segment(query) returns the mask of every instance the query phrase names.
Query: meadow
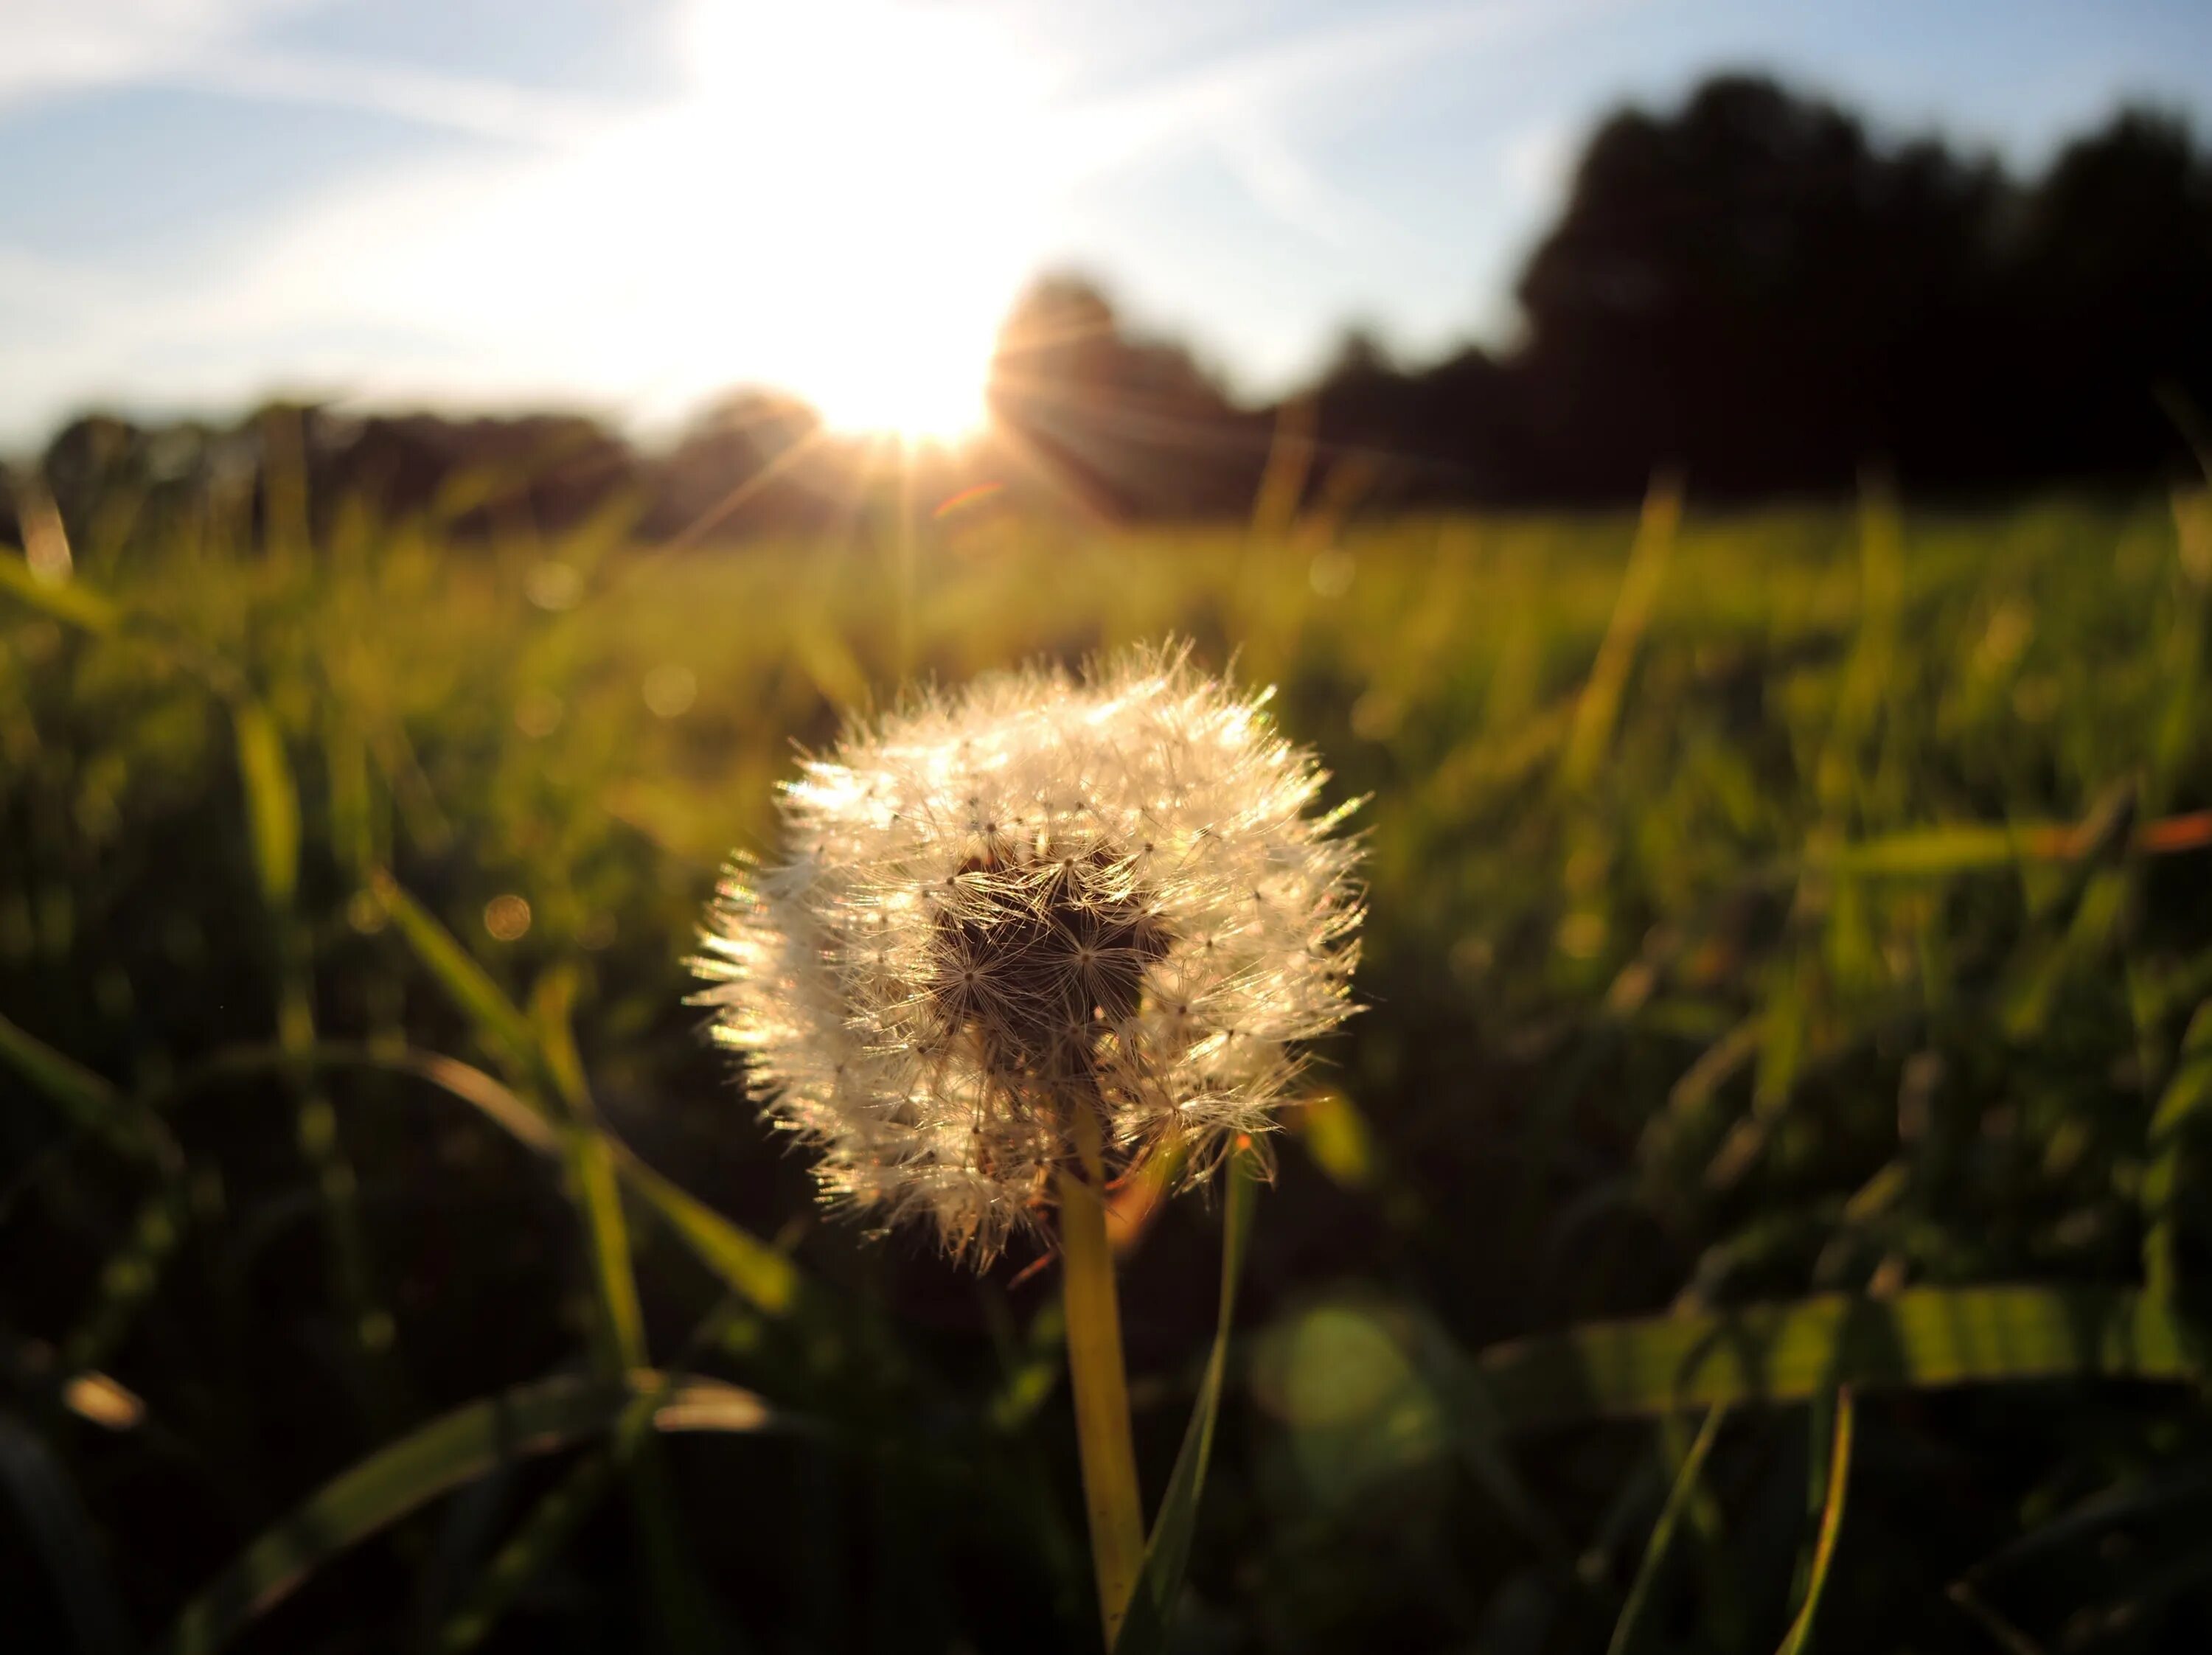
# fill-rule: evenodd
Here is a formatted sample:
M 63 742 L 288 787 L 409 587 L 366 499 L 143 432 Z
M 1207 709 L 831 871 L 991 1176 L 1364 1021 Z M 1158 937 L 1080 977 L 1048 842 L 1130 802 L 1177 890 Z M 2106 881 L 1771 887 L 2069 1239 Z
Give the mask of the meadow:
M 1110 530 L 1004 516 L 988 500 L 915 522 L 875 512 L 836 541 L 654 550 L 606 523 L 549 543 L 517 521 L 484 536 L 339 512 L 310 541 L 299 512 L 104 513 L 39 567 L 0 548 L 0 1593 L 21 1648 L 999 1650 L 1097 1646 L 1053 1270 L 1018 1252 L 981 1277 L 815 1205 L 804 1165 L 762 1125 L 686 1000 L 697 921 L 732 850 L 773 852 L 774 789 L 794 756 L 906 682 L 1173 635 L 1275 697 L 1281 729 L 1320 750 L 1367 838 L 1370 913 L 1356 1019 L 1324 1048 L 1256 1193 L 1220 1338 L 1225 1203 L 1122 1192 L 1123 1302 L 1146 1498 L 1161 1502 L 1194 1408 L 1212 1447 L 1166 1644 L 1191 1651 L 2153 1651 L 2212 1638 L 2212 1419 L 2201 1392 L 2212 1230 L 2201 1195 L 2212 1087 L 2212 501 L 2203 493 L 1924 512 L 1874 491 L 1854 506 L 1707 515 L 1662 491 L 1640 512 Z

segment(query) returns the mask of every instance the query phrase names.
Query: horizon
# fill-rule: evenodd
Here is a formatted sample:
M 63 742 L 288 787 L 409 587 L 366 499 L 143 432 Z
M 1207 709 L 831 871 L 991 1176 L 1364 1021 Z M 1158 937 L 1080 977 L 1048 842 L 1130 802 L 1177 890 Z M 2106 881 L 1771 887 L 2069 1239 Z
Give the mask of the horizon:
M 1404 361 L 1511 341 L 1513 275 L 1563 200 L 1568 166 L 1597 118 L 1626 101 L 1666 110 L 1711 71 L 1763 71 L 1861 114 L 1880 141 L 1930 132 L 2023 173 L 2130 101 L 2165 106 L 2203 129 L 2212 76 L 2212 17 L 2145 1 L 2086 21 L 2054 4 L 2003 14 L 1985 3 L 1779 18 L 1713 0 L 1400 7 L 1376 21 L 1331 4 L 1216 5 L 1200 17 L 847 0 L 805 13 L 673 0 L 650 15 L 572 3 L 503 28 L 497 4 L 453 9 L 223 0 L 187 9 L 112 0 L 21 13 L 15 63 L 0 70 L 0 124 L 21 156 L 0 199 L 0 348 L 19 392 L 0 413 L 0 450 L 37 445 L 74 413 L 222 420 L 275 398 L 449 414 L 574 410 L 650 442 L 744 387 L 788 391 L 843 431 L 951 432 L 974 419 L 996 325 L 1028 281 L 1064 269 L 1097 278 L 1135 330 L 1184 339 L 1240 400 L 1264 403 L 1316 372 L 1350 328 L 1365 328 Z M 785 145 L 744 176 L 720 157 L 774 140 Z

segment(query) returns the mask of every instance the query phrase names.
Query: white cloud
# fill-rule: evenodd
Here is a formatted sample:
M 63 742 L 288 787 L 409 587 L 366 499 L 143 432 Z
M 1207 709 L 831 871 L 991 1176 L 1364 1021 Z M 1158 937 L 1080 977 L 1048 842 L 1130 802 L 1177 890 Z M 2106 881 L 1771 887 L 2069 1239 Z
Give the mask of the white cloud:
M 1363 228 L 1373 232 L 1372 215 L 1362 213 L 1358 203 L 1337 192 L 1271 126 L 1251 120 L 1221 135 L 1218 142 L 1221 153 L 1254 200 L 1288 224 L 1323 242 L 1337 246 L 1349 243 Z
M 46 96 L 155 77 L 244 39 L 265 18 L 298 7 L 301 0 L 6 0 L 6 51 L 0 54 L 0 108 Z
M 253 100 L 357 109 L 387 114 L 425 126 L 550 146 L 571 146 L 586 142 L 619 113 L 601 102 L 520 87 L 504 82 L 428 72 L 401 66 L 234 45 L 182 58 L 146 77 Z
M 1310 115 L 1316 95 L 1325 90 L 1338 96 L 1446 53 L 1465 52 L 1527 28 L 1557 26 L 1580 13 L 1597 9 L 1603 0 L 1490 0 L 1380 13 L 1364 10 L 1351 24 L 1293 35 L 1070 112 L 1066 122 L 1074 140 L 1067 157 L 1080 171 L 1115 167 L 1146 152 L 1270 117 L 1279 123 L 1301 108 Z
M 488 79 L 450 75 L 402 65 L 269 47 L 255 39 L 271 20 L 310 9 L 320 0 L 3 0 L 6 52 L 0 54 L 0 113 L 10 106 L 110 88 L 136 85 L 182 86 L 252 100 L 365 109 L 436 128 L 544 143 L 572 143 L 586 138 L 612 112 L 597 103 Z

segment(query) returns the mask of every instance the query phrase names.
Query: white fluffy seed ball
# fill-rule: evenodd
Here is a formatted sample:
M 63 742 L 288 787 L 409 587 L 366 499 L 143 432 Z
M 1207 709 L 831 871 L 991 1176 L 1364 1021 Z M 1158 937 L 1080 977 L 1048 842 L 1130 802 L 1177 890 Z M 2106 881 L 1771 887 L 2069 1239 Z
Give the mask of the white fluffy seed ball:
M 1303 1062 L 1297 1047 L 1346 1016 L 1361 912 L 1355 842 L 1334 833 L 1351 808 L 1308 815 L 1326 777 L 1310 754 L 1275 735 L 1262 711 L 1272 692 L 1245 695 L 1193 666 L 1187 649 L 1152 649 L 1097 663 L 1079 677 L 1044 667 L 984 677 L 956 694 L 927 693 L 807 761 L 780 799 L 787 861 L 734 869 L 708 917 L 701 961 L 717 1041 L 741 1056 L 769 1118 L 813 1146 L 825 1197 L 934 1223 L 949 1248 L 981 1264 L 1044 1209 L 1054 1170 L 1074 1161 L 1076 1111 L 1092 1111 L 1116 1168 L 1180 1145 L 1187 1178 L 1207 1173 L 1238 1135 L 1263 1131 Z

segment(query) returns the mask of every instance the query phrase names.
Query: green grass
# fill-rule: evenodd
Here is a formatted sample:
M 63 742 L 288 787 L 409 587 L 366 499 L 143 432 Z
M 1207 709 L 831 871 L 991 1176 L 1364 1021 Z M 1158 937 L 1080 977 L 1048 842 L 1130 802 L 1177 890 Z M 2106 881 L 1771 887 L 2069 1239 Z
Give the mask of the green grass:
M 1844 511 L 1431 521 L 1118 535 L 968 513 L 816 543 L 655 554 L 605 530 L 474 546 L 340 513 L 327 546 L 250 545 L 242 523 L 106 512 L 58 585 L 0 549 L 0 1591 L 42 1648 L 1079 1649 L 1097 1638 L 1052 1273 L 969 1275 L 813 1208 L 804 1169 L 758 1125 L 683 1002 L 693 927 L 729 851 L 771 851 L 773 790 L 793 755 L 906 682 L 1177 634 L 1279 694 L 1282 726 L 1322 751 L 1370 845 L 1366 1005 L 1290 1120 L 1257 1202 L 1226 1343 L 1222 1203 L 1174 1203 L 1124 1262 L 1123 1306 L 1146 1494 L 1168 1505 L 1139 1620 L 1155 1646 L 1225 1651 L 2176 1648 L 2212 1633 L 2212 1419 L 2200 1401 L 2212 1229 L 2203 1199 L 2212 996 L 2211 505 L 2193 494 L 2133 505 L 2056 501 L 1981 514 Z

